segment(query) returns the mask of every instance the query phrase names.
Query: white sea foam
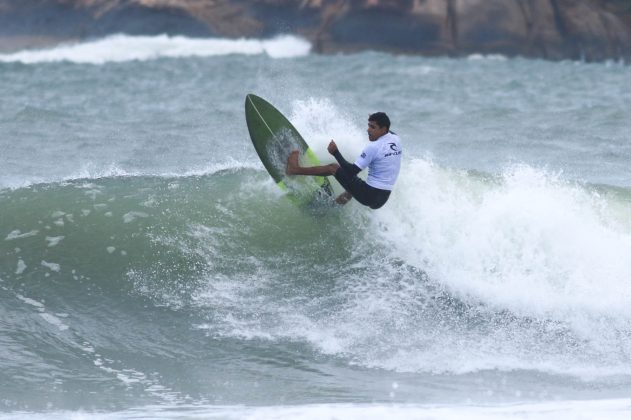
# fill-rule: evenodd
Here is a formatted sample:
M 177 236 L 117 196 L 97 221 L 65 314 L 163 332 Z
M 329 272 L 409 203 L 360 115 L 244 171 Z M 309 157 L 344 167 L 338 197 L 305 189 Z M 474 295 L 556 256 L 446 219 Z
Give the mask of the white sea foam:
M 39 301 L 29 298 L 23 296 L 19 294 L 15 296 L 23 302 L 36 308 L 42 318 L 47 322 L 57 327 L 61 331 L 66 331 L 69 327 L 60 320 L 57 316 L 67 317 L 67 314 L 59 314 L 56 316 L 45 311 L 45 305 Z
M 134 221 L 139 218 L 147 218 L 149 215 L 147 213 L 136 211 L 132 211 L 123 215 L 123 219 L 124 223 L 130 223 Z
M 230 171 L 236 171 L 244 169 L 252 169 L 259 170 L 263 168 L 261 162 L 247 161 L 240 161 L 230 158 L 224 161 L 196 167 L 192 167 L 182 171 L 151 171 L 129 170 L 122 168 L 115 164 L 108 164 L 100 166 L 95 164 L 86 164 L 78 170 L 71 172 L 66 175 L 47 178 L 23 178 L 19 180 L 0 178 L 0 189 L 5 188 L 11 190 L 28 187 L 36 184 L 69 182 L 79 180 L 92 180 L 106 178 L 121 178 L 126 177 L 149 176 L 168 178 L 185 178 L 195 176 L 213 175 L 219 172 Z M 35 235 L 39 232 L 34 231 L 22 234 L 17 230 L 12 232 L 7 236 L 6 240 L 16 239 Z M 86 184 L 86 193 L 94 198 L 102 192 L 93 184 Z M 87 185 L 92 185 L 89 189 Z
M 39 309 L 40 310 L 44 310 L 45 306 L 40 302 L 30 298 L 28 298 L 18 294 L 16 297 L 25 303 L 26 303 Z
M 507 57 L 503 55 L 499 54 L 486 54 L 488 55 L 480 54 L 472 54 L 467 57 L 468 60 L 489 60 L 502 61 L 506 61 Z
M 55 272 L 59 272 L 61 267 L 60 264 L 49 262 L 42 260 L 41 263 L 41 265 L 49 269 L 50 270 Z
M 431 324 L 417 326 L 419 331 L 409 331 L 405 322 L 398 328 L 371 332 L 367 327 L 398 320 L 397 310 L 413 304 L 413 299 L 393 289 L 385 292 L 375 284 L 374 289 L 342 314 L 331 339 L 338 340 L 344 350 L 362 348 L 359 358 L 364 365 L 402 371 L 423 371 L 461 373 L 490 369 L 508 370 L 525 369 L 590 378 L 631 373 L 625 360 L 631 349 L 626 333 L 631 319 L 631 268 L 627 257 L 631 252 L 631 231 L 620 215 L 631 214 L 628 204 L 625 211 L 609 212 L 610 201 L 583 186 L 566 182 L 555 175 L 523 165 L 509 168 L 495 181 L 439 167 L 430 161 L 418 159 L 406 162 L 403 176 L 387 205 L 371 215 L 376 229 L 392 250 L 392 256 L 424 271 L 453 296 L 479 309 L 487 318 L 504 311 L 530 321 L 524 324 L 506 318 L 490 331 L 480 333 L 460 327 L 457 319 L 450 320 L 452 332 L 436 328 Z M 368 345 L 385 333 L 398 345 Z M 390 294 L 391 303 L 382 301 Z
M 45 239 L 48 243 L 47 247 L 53 247 L 59 244 L 65 237 L 66 236 L 60 236 L 52 237 L 46 236 Z
M 14 230 L 9 233 L 5 239 L 5 240 L 9 240 L 22 239 L 24 238 L 36 236 L 39 232 L 36 230 L 32 230 L 28 232 L 23 233 L 19 230 Z
M 164 404 L 147 406 L 109 413 L 91 413 L 60 411 L 49 411 L 44 414 L 28 413 L 20 413 L 20 418 L 35 419 L 120 419 L 153 418 L 157 419 L 177 417 L 215 419 L 247 419 L 252 420 L 265 419 L 282 420 L 286 419 L 347 420 L 359 419 L 364 420 L 379 419 L 458 420 L 462 419 L 481 420 L 556 420 L 560 419 L 569 420 L 627 420 L 631 414 L 631 399 L 602 399 L 600 400 L 566 400 L 547 402 L 535 402 L 519 404 L 452 404 L 408 404 L 390 403 L 352 404 L 348 403 L 265 406 L 254 406 L 208 405 Z M 0 418 L 18 418 L 14 414 L 0 415 Z
M 309 42 L 299 37 L 287 35 L 265 40 L 257 39 L 205 39 L 163 35 L 153 36 L 133 36 L 118 34 L 101 39 L 72 44 L 61 45 L 53 48 L 40 50 L 28 50 L 5 54 L 0 54 L 0 62 L 18 62 L 29 64 L 66 61 L 66 62 L 92 64 L 102 64 L 114 62 L 124 62 L 136 60 L 143 61 L 161 58 L 196 57 L 222 56 L 232 54 L 251 55 L 266 54 L 273 58 L 285 58 L 309 55 L 311 47 Z
M 43 312 L 44 313 L 40 313 L 40 316 L 49 323 L 57 327 L 60 331 L 64 331 L 68 329 L 69 327 L 60 320 L 59 318 L 52 314 Z
M 321 161 L 330 161 L 334 158 L 326 151 L 330 140 L 335 140 L 338 147 L 347 160 L 352 161 L 358 156 L 366 145 L 367 139 L 366 131 L 358 127 L 359 122 L 350 115 L 346 114 L 328 99 L 312 97 L 305 100 L 295 101 L 292 105 L 291 114 L 289 118 L 300 133 L 309 140 L 309 144 L 311 148 Z
M 19 259 L 17 265 L 17 267 L 15 273 L 16 274 L 20 275 L 21 274 L 26 270 L 27 266 L 22 259 Z
M 567 420 L 578 419 L 584 420 L 605 418 L 614 420 L 627 418 L 631 413 L 631 399 L 619 399 L 617 400 L 568 401 L 521 404 L 484 405 L 433 405 L 403 404 L 314 404 L 287 406 L 255 407 L 216 407 L 198 408 L 202 417 L 236 419 L 242 418 L 255 419 L 354 419 L 417 419 L 428 420 L 471 419 L 475 420 L 504 419 L 555 420 L 562 418 Z
M 551 174 L 526 166 L 508 168 L 497 184 L 489 184 L 466 175 L 444 170 L 427 161 L 415 160 L 408 164 L 390 203 L 384 210 L 375 214 L 375 219 L 388 228 L 383 233 L 406 261 L 426 270 L 461 296 L 474 296 L 487 304 L 509 309 L 522 315 L 551 316 L 566 321 L 568 312 L 592 313 L 601 316 L 620 316 L 631 320 L 631 266 L 625 256 L 631 254 L 631 231 L 609 211 L 608 201 L 579 185 L 572 185 Z

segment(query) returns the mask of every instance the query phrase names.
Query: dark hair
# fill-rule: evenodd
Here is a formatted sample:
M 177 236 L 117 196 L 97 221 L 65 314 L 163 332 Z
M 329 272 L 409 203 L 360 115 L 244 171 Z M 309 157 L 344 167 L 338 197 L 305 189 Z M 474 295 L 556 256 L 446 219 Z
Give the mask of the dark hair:
M 382 128 L 386 127 L 389 131 L 390 125 L 390 120 L 388 116 L 383 112 L 377 112 L 370 115 L 369 116 L 368 121 L 371 121 L 376 123 Z

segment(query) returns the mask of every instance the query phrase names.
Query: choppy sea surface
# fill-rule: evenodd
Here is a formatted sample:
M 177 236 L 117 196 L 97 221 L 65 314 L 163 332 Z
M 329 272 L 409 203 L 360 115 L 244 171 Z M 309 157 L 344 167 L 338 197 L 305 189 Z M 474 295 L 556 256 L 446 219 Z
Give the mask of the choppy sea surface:
M 400 56 L 371 52 L 346 55 L 314 55 L 306 41 L 289 36 L 266 40 L 219 40 L 119 35 L 80 44 L 0 55 L 0 418 L 218 418 L 621 419 L 631 416 L 631 68 L 623 63 L 552 62 L 495 56 L 474 56 L 459 59 Z M 387 205 L 375 212 L 352 202 L 343 208 L 305 209 L 290 203 L 263 168 L 249 139 L 244 117 L 244 99 L 249 92 L 265 97 L 287 115 L 323 162 L 331 161 L 325 146 L 333 138 L 349 161 L 367 144 L 366 117 L 377 110 L 388 112 L 405 148 L 401 175 Z

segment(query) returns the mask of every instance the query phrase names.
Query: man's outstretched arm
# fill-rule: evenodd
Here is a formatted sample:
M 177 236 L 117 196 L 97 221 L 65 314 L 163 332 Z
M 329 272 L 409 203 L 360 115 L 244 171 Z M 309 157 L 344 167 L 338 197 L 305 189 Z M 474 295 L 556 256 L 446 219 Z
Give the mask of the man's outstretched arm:
M 352 164 L 345 160 L 341 153 L 337 147 L 335 142 L 332 139 L 329 144 L 327 149 L 335 158 L 344 171 L 353 176 L 359 173 L 362 170 L 354 164 Z

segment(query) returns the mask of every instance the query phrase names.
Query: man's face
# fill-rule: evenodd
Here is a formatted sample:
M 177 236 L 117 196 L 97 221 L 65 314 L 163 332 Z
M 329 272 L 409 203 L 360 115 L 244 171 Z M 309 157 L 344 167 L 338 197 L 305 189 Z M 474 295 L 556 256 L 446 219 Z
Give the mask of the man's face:
M 388 132 L 388 129 L 384 127 L 380 127 L 376 122 L 372 121 L 368 121 L 368 130 L 367 128 L 368 136 L 370 141 L 374 141 L 376 140 Z

